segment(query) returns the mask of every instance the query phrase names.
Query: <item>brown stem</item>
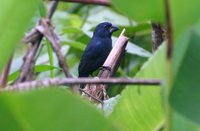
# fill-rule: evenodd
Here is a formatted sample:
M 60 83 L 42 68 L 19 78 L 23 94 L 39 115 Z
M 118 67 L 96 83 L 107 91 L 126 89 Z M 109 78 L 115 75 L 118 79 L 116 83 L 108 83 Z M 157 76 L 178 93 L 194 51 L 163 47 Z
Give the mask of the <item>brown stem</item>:
M 36 54 L 40 45 L 41 41 L 43 37 L 43 35 L 35 29 L 33 29 L 33 31 L 27 36 L 26 37 L 24 40 L 26 43 L 31 43 L 31 46 L 24 57 L 24 63 L 22 64 L 20 74 L 18 78 L 15 82 L 16 83 L 25 82 L 23 81 L 30 80 L 29 78 L 33 78 L 31 77 L 33 72 L 34 72 L 35 59 Z M 58 1 L 57 0 L 52 2 L 52 5 L 48 13 L 47 19 L 48 17 L 49 21 L 52 17 L 53 13 L 54 13 L 56 8 L 58 4 Z
M 103 105 L 103 101 L 100 100 L 94 96 L 82 89 L 80 89 L 81 91 L 82 92 L 89 96 L 90 97 Z
M 99 78 L 108 78 L 113 76 L 120 64 L 120 62 L 125 52 L 126 44 L 127 46 L 128 38 L 125 36 L 124 35 L 125 29 L 124 29 L 118 39 L 116 43 L 110 53 L 103 65 L 103 67 L 107 67 L 105 68 L 101 68 L 101 69 L 98 75 Z M 103 85 L 87 84 L 84 89 L 87 93 L 88 92 L 94 96 L 101 100 L 104 100 L 108 98 L 108 96 L 106 92 L 107 86 L 108 85 Z
M 59 1 L 60 0 L 54 0 L 52 3 L 52 5 L 48 13 L 47 18 L 50 19 L 51 19 L 58 5 Z
M 111 0 L 59 0 L 61 1 L 68 2 L 72 2 L 86 4 L 94 4 L 101 5 L 110 6 L 111 4 Z
M 171 131 L 172 129 L 172 111 L 169 101 L 169 99 L 172 87 L 173 80 L 172 63 L 173 40 L 172 23 L 170 11 L 170 0 L 165 0 L 166 17 L 167 29 L 168 33 L 167 31 L 167 40 L 168 38 L 167 45 L 167 66 L 166 64 L 167 70 L 167 81 L 165 93 L 164 97 L 166 113 L 166 129 L 167 131 Z
M 0 88 L 2 88 L 6 86 L 7 82 L 10 69 L 13 57 L 13 55 L 12 55 L 7 64 L 4 70 L 3 71 L 3 72 L 0 78 Z
M 156 23 L 152 23 L 151 26 L 152 24 L 152 49 L 154 53 L 160 45 L 161 45 L 165 38 L 165 32 L 163 28 L 162 28 L 160 24 Z
M 21 67 L 21 71 L 19 76 L 15 82 L 16 83 L 20 83 L 28 80 L 29 76 L 30 75 L 31 75 L 34 70 L 35 59 L 34 61 L 34 59 L 36 55 L 38 49 L 41 41 L 42 40 L 42 36 L 40 36 L 40 39 L 36 42 L 30 46 L 26 54 L 23 59 L 24 61 L 24 62 Z
M 99 79 L 93 78 L 62 78 L 64 79 L 58 78 L 53 78 L 55 79 L 38 80 L 27 82 L 17 84 L 10 86 L 7 87 L 6 90 L 26 90 L 38 87 L 42 88 L 43 87 L 53 86 L 58 85 L 63 85 L 80 84 L 116 84 L 129 85 L 127 84 L 136 85 L 144 85 L 149 86 L 154 85 L 159 85 L 161 84 L 161 80 L 155 79 L 140 79 L 122 78 L 97 78 Z
M 166 15 L 167 29 L 167 40 L 168 38 L 167 47 L 167 59 L 171 59 L 172 55 L 173 45 L 173 36 L 172 27 L 172 23 L 170 22 L 172 22 L 171 18 L 170 9 L 170 5 L 169 0 L 165 0 Z
M 42 19 L 40 22 L 40 26 L 36 27 L 36 29 L 44 35 L 49 40 L 52 47 L 58 59 L 60 67 L 62 68 L 66 77 L 72 77 L 71 73 L 70 73 L 66 62 L 64 57 L 61 52 L 60 47 L 61 49 L 60 45 L 61 45 L 60 41 L 58 37 L 55 33 L 51 25 L 47 19 Z

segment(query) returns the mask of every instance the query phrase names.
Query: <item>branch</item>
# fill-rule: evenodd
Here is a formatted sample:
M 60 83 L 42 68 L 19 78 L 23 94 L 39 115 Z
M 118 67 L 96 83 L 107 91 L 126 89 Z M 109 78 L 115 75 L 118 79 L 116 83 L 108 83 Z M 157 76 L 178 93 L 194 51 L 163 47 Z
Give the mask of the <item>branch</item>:
M 31 80 L 32 73 L 34 72 L 34 68 L 33 70 L 35 63 L 35 57 L 37 53 L 37 51 L 40 45 L 41 40 L 42 42 L 43 35 L 35 29 L 33 29 L 26 37 L 25 39 L 24 37 L 24 42 L 29 43 L 31 43 L 31 45 L 25 55 L 23 61 L 24 59 L 23 65 L 22 63 L 20 74 L 16 81 L 14 82 L 17 83 L 18 83 L 26 81 Z M 58 2 L 57 0 L 52 2 L 52 5 L 48 13 L 47 19 L 48 18 L 50 20 L 58 4 Z
M 44 35 L 49 40 L 52 47 L 54 51 L 57 56 L 60 67 L 62 68 L 66 77 L 72 77 L 71 73 L 70 73 L 66 62 L 64 57 L 61 52 L 60 47 L 61 49 L 60 45 L 61 45 L 60 41 L 58 37 L 54 32 L 53 28 L 50 23 L 51 22 L 47 20 L 49 19 L 43 19 L 40 21 L 40 25 L 35 28 Z
M 12 55 L 9 60 L 4 70 L 3 71 L 2 75 L 0 77 L 0 88 L 1 88 L 5 87 L 7 83 L 8 77 L 10 70 L 11 65 L 13 57 L 13 55 Z
M 161 80 L 155 79 L 140 79 L 122 78 L 53 78 L 55 79 L 50 79 L 34 81 L 27 82 L 21 83 L 6 87 L 5 90 L 9 90 L 13 91 L 13 90 L 17 91 L 21 91 L 28 90 L 39 87 L 46 87 L 60 85 L 64 85 L 81 84 L 113 84 L 132 85 L 145 85 L 149 86 L 154 85 L 161 85 Z
M 173 36 L 172 27 L 172 23 L 170 11 L 170 5 L 169 0 L 165 0 L 166 15 L 167 25 L 167 32 L 168 30 L 167 37 L 168 40 L 167 45 L 167 58 L 170 59 L 171 59 L 172 55 L 173 43 Z
M 170 102 L 169 104 L 169 100 L 173 84 L 173 71 L 172 67 L 173 68 L 172 64 L 173 64 L 172 62 L 173 40 L 172 22 L 172 21 L 170 9 L 170 0 L 165 0 L 165 8 L 166 16 L 167 32 L 168 30 L 167 35 L 167 65 L 166 64 L 167 72 L 167 78 L 165 94 L 164 99 L 165 106 L 166 124 L 166 129 L 164 129 L 168 131 L 172 130 L 172 117 L 173 119 L 172 112 L 172 108 Z
M 68 2 L 72 2 L 86 4 L 94 4 L 101 5 L 110 6 L 111 4 L 111 0 L 61 0 L 59 1 Z
M 101 68 L 101 69 L 98 75 L 99 78 L 108 78 L 112 76 L 113 76 L 120 64 L 122 58 L 125 53 L 125 49 L 128 41 L 128 38 L 124 36 L 125 29 L 124 29 L 118 39 L 115 45 L 111 51 L 109 55 L 103 65 L 103 67 L 107 67 L 105 68 Z M 87 84 L 84 89 L 84 91 L 92 95 L 101 100 L 105 100 L 108 99 L 108 96 L 106 92 L 107 86 L 108 85 L 101 85 L 91 84 Z M 82 93 L 83 96 L 85 96 L 85 93 Z
M 127 45 L 128 39 L 125 35 L 124 37 L 125 30 L 125 28 L 120 35 L 109 55 L 103 65 L 103 67 L 110 67 L 111 70 L 103 68 L 101 68 L 103 69 L 99 72 L 98 77 L 105 78 L 113 76 L 113 75 L 116 71 L 120 63 L 120 59 L 121 60 L 124 53 L 125 53 L 125 49 Z
M 28 80 L 29 75 L 31 75 L 31 73 L 32 73 L 34 69 L 33 68 L 35 64 L 35 60 L 34 59 L 37 53 L 37 51 L 39 47 L 40 44 L 39 43 L 41 42 L 42 38 L 42 36 L 40 36 L 40 39 L 36 42 L 30 46 L 23 59 L 24 62 L 23 63 L 21 67 L 21 71 L 19 75 L 19 76 L 15 82 L 16 83 L 20 83 Z
M 150 24 L 152 25 L 152 49 L 154 53 L 157 49 L 162 43 L 165 39 L 166 30 L 165 32 L 164 28 L 162 28 L 160 24 L 154 23 Z

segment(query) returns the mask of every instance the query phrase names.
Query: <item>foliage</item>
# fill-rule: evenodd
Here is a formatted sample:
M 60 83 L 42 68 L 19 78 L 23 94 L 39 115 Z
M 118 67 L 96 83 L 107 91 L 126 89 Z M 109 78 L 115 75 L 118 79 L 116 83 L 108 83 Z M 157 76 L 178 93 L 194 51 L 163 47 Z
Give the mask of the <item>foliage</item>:
M 123 126 L 125 130 L 136 130 L 140 131 L 153 130 L 159 127 L 164 118 L 163 117 L 163 110 L 161 105 L 162 101 L 161 94 L 160 95 L 161 89 L 157 86 L 151 86 L 149 87 L 145 86 L 141 86 L 137 85 L 139 86 L 127 86 L 126 90 L 122 93 L 121 99 L 119 101 L 110 117 L 111 117 L 112 120 L 116 121 L 117 124 Z M 163 79 L 165 74 L 165 60 L 164 62 L 165 54 L 165 50 L 166 46 L 164 44 L 155 55 L 146 62 L 136 76 L 138 78 L 154 78 Z
M 105 130 L 105 131 L 116 130 L 109 122 L 105 119 L 100 111 L 95 110 L 95 108 L 82 100 L 76 96 L 73 95 L 67 91 L 63 89 L 42 89 L 40 90 L 36 90 L 31 92 L 15 93 L 5 93 L 0 96 L 0 104 L 1 102 L 0 108 L 1 116 L 0 120 L 1 124 L 1 130 L 23 130 L 27 131 L 32 130 L 44 131 L 45 130 L 53 131 L 58 130 L 80 130 L 87 131 L 88 129 L 100 131 Z M 10 121 L 12 125 L 10 127 Z
M 106 118 L 97 108 L 74 95 L 68 92 L 66 88 L 62 89 L 42 89 L 19 93 L 15 92 L 5 92 L 0 94 L 0 124 L 1 122 L 0 130 L 140 130 L 161 130 L 167 126 L 171 126 L 169 130 L 182 131 L 195 131 L 200 130 L 200 117 L 199 106 L 200 108 L 199 83 L 200 79 L 199 74 L 200 73 L 199 66 L 200 57 L 198 54 L 200 33 L 199 12 L 200 0 L 195 0 L 191 1 L 185 0 L 170 0 L 170 13 L 172 20 L 172 31 L 174 46 L 172 62 L 173 75 L 170 78 L 166 68 L 167 64 L 165 56 L 166 52 L 166 47 L 164 43 L 155 54 L 151 54 L 151 22 L 158 22 L 166 28 L 166 16 L 165 1 L 157 0 L 127 0 L 126 2 L 121 0 L 113 0 L 113 7 L 108 7 L 93 5 L 88 5 L 60 2 L 56 12 L 53 17 L 52 23 L 55 27 L 55 31 L 59 35 L 62 45 L 61 51 L 66 57 L 71 72 L 76 78 L 78 64 L 85 47 L 92 35 L 93 30 L 97 24 L 103 21 L 109 21 L 117 25 L 121 28 L 126 28 L 126 34 L 130 39 L 127 48 L 127 52 L 115 76 L 117 77 L 146 78 L 157 78 L 162 80 L 162 86 L 124 86 L 118 85 L 110 86 L 109 91 L 110 96 L 120 95 L 119 97 L 110 99 L 112 107 L 103 108 L 108 112 L 115 110 Z M 26 51 L 28 46 L 19 44 L 25 31 L 29 32 L 36 24 L 37 20 L 47 15 L 47 7 L 51 2 L 33 0 L 29 1 L 23 0 L 19 1 L 13 0 L 8 0 L 1 3 L 0 16 L 0 75 L 13 51 L 15 51 L 9 76 L 9 83 L 15 80 L 19 74 L 20 67 L 22 63 L 22 58 Z M 35 69 L 36 79 L 43 79 L 51 77 L 64 77 L 63 73 L 57 63 L 57 59 L 48 41 L 44 39 L 37 55 L 37 59 Z M 170 94 L 170 99 L 166 101 L 167 81 L 169 77 L 173 82 Z M 114 44 L 121 30 L 113 35 L 113 44 Z M 170 110 L 170 114 L 166 114 L 166 110 Z M 163 124 L 166 118 L 168 123 Z M 112 103 L 117 103 L 114 108 Z M 170 104 L 168 109 L 166 105 Z
M 20 40 L 20 39 L 23 35 L 24 31 L 26 28 L 30 20 L 36 9 L 38 2 L 38 0 L 29 1 L 23 0 L 19 1 L 13 0 L 9 0 L 7 1 L 2 1 L 1 5 L 0 14 L 0 50 L 1 48 L 0 55 L 1 60 L 0 63 L 0 73 L 1 73 L 4 66 L 8 60 L 8 59 L 11 55 L 16 45 Z M 20 22 L 18 22 L 19 20 L 20 18 Z

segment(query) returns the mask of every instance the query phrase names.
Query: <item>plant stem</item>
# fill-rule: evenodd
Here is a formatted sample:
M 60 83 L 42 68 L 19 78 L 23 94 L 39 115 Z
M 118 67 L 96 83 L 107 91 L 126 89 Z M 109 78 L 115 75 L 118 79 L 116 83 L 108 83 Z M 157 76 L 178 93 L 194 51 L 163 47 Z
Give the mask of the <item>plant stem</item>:
M 38 80 L 26 82 L 21 83 L 12 85 L 13 86 L 9 86 L 4 90 L 13 90 L 20 91 L 27 90 L 39 87 L 41 88 L 50 86 L 61 85 L 69 85 L 86 84 L 114 84 L 129 85 L 127 84 L 136 85 L 140 85 L 153 86 L 151 85 L 157 86 L 161 85 L 161 82 L 163 81 L 156 79 L 140 79 L 122 78 L 86 78 L 53 78 L 55 79 Z
M 1 88 L 5 87 L 7 83 L 8 77 L 10 70 L 11 65 L 13 57 L 13 55 L 12 55 L 9 60 L 4 70 L 3 71 L 2 75 L 0 77 L 0 88 Z
M 171 131 L 172 127 L 172 111 L 169 101 L 170 94 L 172 87 L 173 80 L 172 63 L 172 56 L 173 42 L 173 38 L 172 23 L 170 11 L 170 0 L 165 0 L 166 19 L 167 25 L 167 40 L 168 38 L 167 45 L 167 83 L 165 92 L 165 96 L 166 112 L 166 129 L 167 131 Z

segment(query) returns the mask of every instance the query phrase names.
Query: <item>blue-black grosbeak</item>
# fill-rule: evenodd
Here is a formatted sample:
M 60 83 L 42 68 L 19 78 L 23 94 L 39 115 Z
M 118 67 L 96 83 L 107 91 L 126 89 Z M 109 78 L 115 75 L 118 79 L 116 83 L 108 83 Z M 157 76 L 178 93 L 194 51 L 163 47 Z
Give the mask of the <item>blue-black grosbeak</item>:
M 82 56 L 78 69 L 79 77 L 87 77 L 100 67 L 102 66 L 110 52 L 112 48 L 112 41 L 111 37 L 112 33 L 120 29 L 116 26 L 108 22 L 104 22 L 97 25 L 97 26 L 94 32 L 91 40 L 87 46 Z

